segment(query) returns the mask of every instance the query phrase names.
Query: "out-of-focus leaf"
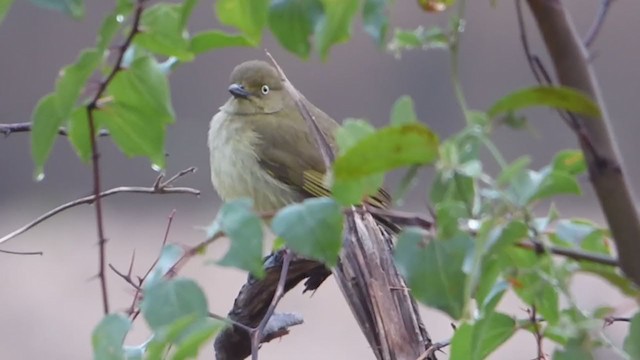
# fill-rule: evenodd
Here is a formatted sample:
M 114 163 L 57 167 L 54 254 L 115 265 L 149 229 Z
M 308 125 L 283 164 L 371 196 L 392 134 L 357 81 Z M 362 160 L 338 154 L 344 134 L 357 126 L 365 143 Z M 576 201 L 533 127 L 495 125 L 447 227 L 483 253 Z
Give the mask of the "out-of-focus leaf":
M 375 194 L 382 185 L 384 181 L 384 174 L 376 174 L 348 181 L 343 181 L 335 184 L 332 188 L 332 196 L 344 205 L 360 203 L 365 197 Z M 337 131 L 336 138 L 340 155 L 344 154 L 360 141 L 375 132 L 375 128 L 363 119 L 345 119 L 342 125 Z
M 450 360 L 480 360 L 484 359 L 512 336 L 517 329 L 515 322 L 511 317 L 501 313 L 494 312 L 478 320 L 474 324 L 466 323 L 456 329 L 451 344 L 451 355 Z
M 40 7 L 46 8 L 62 12 L 69 16 L 73 17 L 75 19 L 80 19 L 84 17 L 85 8 L 84 7 L 84 0 L 29 0 L 34 4 Z
M 352 20 L 358 9 L 358 0 L 321 0 L 324 9 L 324 13 L 317 23 L 316 28 L 315 44 L 322 60 L 326 60 L 329 54 L 330 48 L 334 45 L 347 41 L 351 35 L 351 30 Z
M 0 25 L 1 25 L 12 4 L 14 0 L 0 0 Z
M 338 254 L 341 248 L 342 242 L 343 216 L 342 211 L 338 204 L 331 198 L 312 198 L 300 203 L 290 205 L 280 210 L 272 221 L 273 232 L 284 239 L 290 248 L 301 255 L 320 260 L 330 266 L 334 266 L 337 262 Z
M 263 240 L 262 221 L 252 209 L 252 202 L 248 199 L 237 199 L 224 204 L 220 210 L 216 219 L 208 232 L 208 236 L 215 236 L 214 232 L 221 231 L 230 239 L 231 244 L 229 250 L 219 262 L 220 265 L 227 266 L 232 266 L 249 271 L 254 276 L 261 278 L 264 276 L 263 262 L 262 258 L 263 246 Z
M 581 174 L 585 172 L 587 168 L 585 160 L 582 152 L 578 150 L 565 150 L 557 153 L 554 158 L 552 162 L 552 167 L 554 170 L 566 172 L 572 175 L 577 175 Z
M 263 29 L 267 24 L 269 4 L 269 0 L 220 0 L 215 2 L 215 11 L 219 20 L 223 25 L 232 26 L 240 30 L 254 46 L 260 43 Z
M 387 49 L 399 58 L 402 52 L 406 50 L 410 50 L 418 48 L 425 49 L 434 49 L 432 48 L 445 49 L 449 47 L 449 39 L 446 33 L 439 27 L 434 27 L 427 29 L 421 26 L 413 30 L 401 29 L 395 29 L 394 35 L 392 39 L 387 45 Z
M 184 255 L 184 249 L 178 245 L 172 244 L 168 244 L 163 248 L 159 257 L 151 271 L 144 281 L 143 288 L 147 289 L 159 283 L 164 277 L 177 263 Z
M 468 276 L 462 271 L 462 263 L 473 245 L 472 241 L 468 236 L 461 234 L 452 239 L 444 240 L 432 240 L 427 244 L 425 244 L 424 232 L 414 228 L 407 228 L 399 236 L 395 253 L 395 259 L 399 269 L 408 283 L 415 298 L 426 305 L 442 310 L 455 319 L 459 319 L 463 314 L 467 301 L 465 291 L 465 284 Z
M 378 46 L 382 46 L 384 42 L 388 25 L 388 19 L 385 9 L 390 0 L 365 0 L 362 13 L 364 29 L 374 40 Z
M 131 327 L 131 321 L 127 318 L 119 314 L 113 314 L 105 316 L 93 331 L 92 335 L 93 357 L 96 360 L 125 360 L 125 355 L 123 345 L 125 338 Z
M 71 115 L 67 126 L 68 138 L 79 158 L 85 162 L 90 162 L 92 153 L 89 134 L 90 134 L 87 111 L 86 107 L 79 107 L 74 110 Z
M 230 34 L 217 30 L 210 30 L 212 31 L 207 31 L 196 34 L 191 40 L 190 47 L 190 51 L 197 55 L 209 51 L 229 47 L 252 46 L 252 44 L 243 36 Z
M 197 319 L 208 317 L 208 307 L 204 292 L 200 288 L 193 280 L 178 278 L 154 284 L 145 290 L 143 299 L 140 305 L 141 312 L 151 329 L 156 330 L 171 324 L 176 321 L 185 317 L 192 316 Z
M 509 193 L 514 203 L 519 206 L 523 206 L 542 199 L 563 194 L 580 194 L 580 189 L 579 185 L 574 177 L 565 172 L 551 170 L 548 168 L 538 172 L 531 170 L 527 170 L 514 177 L 509 190 Z
M 629 355 L 631 359 L 640 359 L 640 311 L 633 316 L 631 320 L 629 331 L 624 341 L 624 348 L 625 352 Z
M 397 99 L 393 105 L 390 117 L 391 124 L 396 125 L 402 125 L 414 123 L 418 122 L 418 119 L 414 109 L 413 101 L 410 96 L 404 95 Z
M 323 14 L 323 6 L 320 0 L 308 0 L 304 1 L 294 0 L 275 0 L 271 2 L 268 20 L 270 29 L 283 47 L 291 52 L 304 59 L 308 58 L 311 47 L 310 39 L 313 34 L 317 22 Z
M 597 118 L 601 116 L 599 107 L 586 95 L 574 89 L 566 87 L 536 86 L 512 92 L 496 102 L 487 113 L 492 118 L 500 114 L 536 106 L 544 106 L 572 112 L 590 117 Z
M 212 319 L 203 319 L 192 326 L 189 330 L 188 334 L 181 338 L 179 343 L 174 346 L 172 360 L 176 360 L 195 359 L 201 349 L 205 344 L 226 326 L 223 322 Z
M 43 178 L 44 165 L 47 160 L 56 138 L 58 129 L 66 119 L 65 114 L 60 114 L 58 110 L 57 101 L 55 93 L 51 93 L 40 99 L 33 112 L 32 117 L 31 142 L 31 151 L 33 160 L 35 165 L 34 176 L 37 180 Z

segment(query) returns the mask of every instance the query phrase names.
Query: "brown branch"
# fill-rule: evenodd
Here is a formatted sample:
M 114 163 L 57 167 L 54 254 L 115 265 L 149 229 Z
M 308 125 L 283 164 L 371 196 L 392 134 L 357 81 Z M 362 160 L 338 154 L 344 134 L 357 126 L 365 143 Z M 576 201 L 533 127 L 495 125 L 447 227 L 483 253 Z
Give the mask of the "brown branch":
M 284 257 L 279 278 L 276 289 L 271 302 L 263 318 L 256 329 L 251 334 L 251 350 L 252 360 L 258 360 L 258 353 L 259 345 L 263 337 L 266 326 L 274 312 L 277 305 L 284 295 L 285 293 L 285 287 L 290 264 L 294 254 L 291 251 L 284 249 Z
M 23 122 L 21 123 L 14 123 L 0 124 L 0 134 L 8 136 L 14 133 L 18 133 L 29 132 L 32 130 L 32 126 L 31 122 Z M 58 128 L 58 134 L 62 136 L 68 136 L 68 131 L 64 128 Z M 102 137 L 109 136 L 109 132 L 103 129 L 98 132 L 98 136 Z
M 609 316 L 605 318 L 604 319 L 604 326 L 609 326 L 616 322 L 631 322 L 631 318 L 627 317 L 619 317 Z
M 433 357 L 437 351 L 441 351 L 444 348 L 450 345 L 451 340 L 447 340 L 445 341 L 437 342 L 432 344 L 426 351 L 419 356 L 416 360 L 423 360 L 428 359 Z
M 610 132 L 611 121 L 607 113 L 594 72 L 588 59 L 587 52 L 560 0 L 528 0 L 529 6 L 535 18 L 552 61 L 560 84 L 580 91 L 591 97 L 599 106 L 601 113 L 600 118 L 590 118 L 576 117 L 583 132 L 577 134 L 579 142 L 585 155 L 591 181 L 616 244 L 620 266 L 629 278 L 640 286 L 640 261 L 637 261 L 637 254 L 640 254 L 640 222 L 633 195 L 623 172 L 624 167 L 618 154 L 619 152 Z
M 529 321 L 533 328 L 533 333 L 536 342 L 537 356 L 536 360 L 546 360 L 547 358 L 544 353 L 543 346 L 543 341 L 544 337 L 540 328 L 540 327 L 537 315 L 537 310 L 534 304 L 530 309 L 527 309 L 527 313 L 529 314 Z
M 601 0 L 599 9 L 593 22 L 583 41 L 586 48 L 591 47 L 591 46 L 599 34 L 611 4 L 613 3 L 613 0 Z
M 198 190 L 186 187 L 171 187 L 171 182 L 167 181 L 153 187 L 118 187 L 100 193 L 98 198 L 102 198 L 121 193 L 165 194 L 176 194 L 180 193 L 187 194 L 191 194 L 199 196 L 200 192 Z M 0 244 L 12 239 L 22 234 L 46 220 L 66 210 L 82 204 L 90 204 L 94 203 L 96 199 L 96 195 L 90 195 L 64 204 L 59 206 L 40 216 L 33 221 L 5 236 L 0 239 Z M 184 175 L 195 171 L 195 168 L 189 168 L 187 172 L 180 172 Z M 178 179 L 174 177 L 170 180 L 174 181 Z M 159 178 L 163 178 L 162 174 Z
M 587 261 L 612 266 L 618 266 L 619 264 L 617 260 L 609 256 L 577 250 L 565 248 L 544 245 L 540 243 L 529 241 L 524 241 L 516 244 L 518 247 L 535 251 L 546 251 L 555 255 L 563 256 L 569 258 L 580 261 Z

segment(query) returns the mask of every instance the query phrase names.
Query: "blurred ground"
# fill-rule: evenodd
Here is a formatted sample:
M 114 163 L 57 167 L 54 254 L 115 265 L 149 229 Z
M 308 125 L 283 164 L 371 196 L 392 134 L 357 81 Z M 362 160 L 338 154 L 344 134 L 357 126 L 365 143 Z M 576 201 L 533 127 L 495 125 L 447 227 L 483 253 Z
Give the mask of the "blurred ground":
M 0 359 L 90 359 L 90 331 L 102 316 L 98 282 L 90 279 L 97 271 L 97 252 L 93 209 L 87 206 L 63 213 L 2 247 L 13 250 L 43 250 L 43 257 L 0 256 Z M 201 169 L 178 183 L 203 190 L 200 199 L 186 195 L 117 195 L 104 201 L 109 262 L 124 270 L 135 248 L 137 273 L 143 273 L 154 257 L 162 238 L 168 215 L 174 207 L 177 211 L 169 241 L 196 245 L 203 237 L 197 227 L 208 224 L 220 204 L 209 183 L 205 133 L 210 117 L 227 98 L 227 75 L 237 62 L 264 56 L 261 49 L 230 49 L 201 56 L 193 63 L 181 67 L 170 77 L 178 122 L 168 130 L 168 174 L 193 165 Z M 393 101 L 402 94 L 413 95 L 420 118 L 444 137 L 461 128 L 462 122 L 449 81 L 448 55 L 441 51 L 407 53 L 400 61 L 378 50 L 358 26 L 354 27 L 354 41 L 334 49 L 327 63 L 303 62 L 286 53 L 268 36 L 265 45 L 282 65 L 293 83 L 313 102 L 335 118 L 364 117 L 379 125 L 386 121 Z M 58 69 L 73 60 L 80 49 L 93 43 L 100 19 L 112 3 L 103 1 L 88 1 L 88 16 L 84 22 L 74 22 L 59 14 L 39 9 L 25 2 L 16 2 L 0 28 L 0 123 L 28 121 L 37 99 L 52 89 Z M 534 83 L 520 46 L 512 2 L 500 2 L 494 10 L 487 1 L 473 1 L 470 5 L 461 55 L 462 82 L 471 107 L 485 109 L 504 93 Z M 0 236 L 10 232 L 53 207 L 91 192 L 90 169 L 79 162 L 63 139 L 59 140 L 47 165 L 45 181 L 33 183 L 28 134 L 16 134 L 0 140 Z M 640 2 L 616 1 L 594 49 L 594 62 L 632 184 L 637 188 L 640 165 L 636 160 L 640 85 L 640 51 L 635 46 L 640 28 Z M 280 310 L 302 312 L 306 322 L 282 340 L 264 346 L 260 359 L 371 359 L 367 345 L 332 279 L 311 298 L 295 291 L 283 300 Z M 535 166 L 546 164 L 556 150 L 576 147 L 574 138 L 552 111 L 535 111 L 529 113 L 535 133 L 499 130 L 495 140 L 510 161 L 525 153 L 532 154 Z M 205 257 L 192 261 L 182 274 L 196 278 L 207 293 L 212 311 L 222 314 L 226 313 L 246 275 L 231 269 L 203 265 Z M 104 188 L 125 185 L 150 186 L 156 175 L 144 159 L 127 160 L 105 141 L 101 141 Z M 628 315 L 634 305 L 598 280 L 582 277 L 575 279 L 573 287 L 585 309 L 607 304 Z M 413 1 L 395 2 L 391 25 L 404 27 L 446 25 L 445 15 L 427 15 L 418 11 Z M 531 359 L 536 346 L 532 336 L 521 331 L 491 359 Z M 559 203 L 563 215 L 602 218 L 586 182 L 586 197 Z M 439 312 L 424 310 L 424 322 L 435 340 L 448 339 L 452 334 L 448 319 Z M 565 1 L 572 9 L 578 28 L 585 33 L 597 8 L 598 1 Z M 132 295 L 122 280 L 110 275 L 109 282 L 112 308 L 126 308 Z M 193 30 L 214 27 L 210 1 L 203 1 L 194 15 Z M 620 346 L 626 326 L 619 323 L 606 329 L 614 344 Z M 523 317 L 525 313 L 513 296 L 501 302 L 504 310 Z M 424 194 L 419 187 L 405 207 L 423 211 Z M 531 20 L 527 16 L 534 52 L 544 53 Z M 216 244 L 205 258 L 218 258 L 224 249 L 225 243 Z M 144 340 L 144 329 L 139 329 L 128 339 L 132 343 Z M 618 359 L 615 353 L 606 349 L 597 355 L 599 359 Z M 200 358 L 211 359 L 214 351 L 208 347 Z

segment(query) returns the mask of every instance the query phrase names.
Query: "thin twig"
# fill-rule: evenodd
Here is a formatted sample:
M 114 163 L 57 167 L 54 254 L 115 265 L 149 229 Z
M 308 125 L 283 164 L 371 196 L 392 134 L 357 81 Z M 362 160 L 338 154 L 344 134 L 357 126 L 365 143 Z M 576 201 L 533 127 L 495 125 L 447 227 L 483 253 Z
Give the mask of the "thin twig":
M 604 319 L 604 326 L 608 326 L 611 325 L 616 322 L 631 322 L 631 318 L 627 317 L 619 317 L 609 316 L 605 318 Z
M 178 193 L 191 194 L 199 196 L 201 191 L 191 188 L 185 187 L 171 187 L 168 181 L 163 183 L 163 187 L 118 187 L 103 192 L 99 194 L 98 198 L 102 198 L 120 193 L 134 193 L 157 194 L 176 194 Z M 1 244 L 22 234 L 46 220 L 61 212 L 79 205 L 86 204 L 91 204 L 95 202 L 96 196 L 90 195 L 64 204 L 57 207 L 42 215 L 31 222 L 0 239 Z M 190 171 L 184 172 L 183 175 L 195 171 L 195 168 L 190 168 Z M 177 180 L 174 176 L 173 181 Z
M 601 0 L 599 9 L 593 22 L 583 41 L 586 47 L 591 47 L 591 46 L 599 34 L 611 4 L 613 3 L 613 0 Z
M 0 124 L 0 134 L 8 136 L 14 133 L 19 133 L 30 132 L 32 129 L 32 122 L 23 122 L 21 123 L 12 123 Z M 62 136 L 68 136 L 68 130 L 62 127 L 58 129 L 58 134 Z M 98 132 L 98 136 L 102 137 L 109 136 L 109 132 L 103 129 Z
M 540 328 L 535 305 L 530 308 L 532 309 L 527 309 L 529 316 L 529 320 L 533 328 L 533 332 L 536 342 L 537 356 L 537 360 L 546 360 L 546 356 L 543 349 L 543 341 L 544 337 L 542 333 Z
M 284 295 L 285 293 L 285 285 L 290 263 L 293 257 L 293 253 L 289 250 L 285 250 L 280 277 L 272 301 L 263 318 L 257 328 L 252 331 L 251 336 L 252 360 L 258 360 L 258 348 L 260 344 L 264 330 L 269 320 L 273 314 L 277 305 Z
M 619 264 L 617 260 L 609 256 L 577 250 L 565 248 L 544 245 L 528 241 L 522 241 L 524 242 L 517 243 L 516 246 L 526 249 L 537 251 L 541 248 L 546 251 L 555 255 L 558 255 L 577 260 L 587 261 L 612 266 L 618 266 Z
M 423 360 L 427 359 L 431 357 L 438 351 L 450 345 L 450 340 L 434 343 L 423 353 L 415 360 Z
M 364 203 L 364 209 L 360 207 L 355 207 L 356 211 L 361 211 L 365 209 L 370 213 L 387 219 L 393 223 L 400 226 L 415 226 L 427 230 L 433 229 L 434 222 L 414 213 L 395 210 L 378 208 Z
M 0 253 L 4 253 L 14 255 L 43 255 L 43 252 L 41 251 L 35 251 L 25 252 L 6 250 L 1 250 L 0 248 Z

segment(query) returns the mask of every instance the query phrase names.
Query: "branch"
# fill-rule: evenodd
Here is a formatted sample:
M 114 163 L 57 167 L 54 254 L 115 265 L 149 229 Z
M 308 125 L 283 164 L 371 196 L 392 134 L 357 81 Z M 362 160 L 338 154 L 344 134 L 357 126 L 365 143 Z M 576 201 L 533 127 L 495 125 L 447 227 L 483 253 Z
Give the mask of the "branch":
M 546 251 L 550 253 L 580 261 L 587 261 L 612 266 L 618 266 L 619 264 L 617 260 L 609 256 L 577 250 L 565 248 L 542 245 L 541 243 L 535 243 L 531 241 L 524 241 L 516 244 L 518 247 L 535 251 Z
M 601 118 L 586 118 L 575 116 L 581 131 L 577 135 L 589 169 L 589 175 L 617 247 L 620 266 L 631 280 L 640 286 L 640 261 L 637 261 L 637 254 L 640 254 L 640 222 L 632 193 L 623 172 L 624 167 L 619 157 L 619 152 L 610 132 L 611 123 L 593 70 L 588 59 L 587 52 L 560 0 L 528 0 L 529 6 L 536 20 L 554 66 L 560 84 L 580 91 L 591 97 L 600 106 Z
M 24 122 L 22 123 L 18 123 L 0 124 L 0 134 L 8 136 L 14 133 L 30 132 L 32 126 L 31 122 Z M 58 134 L 62 136 L 67 136 L 68 134 L 67 130 L 62 127 L 58 129 Z M 102 137 L 109 136 L 109 132 L 103 129 L 98 132 L 98 136 Z
M 440 351 L 444 348 L 450 345 L 451 340 L 448 340 L 440 342 L 434 343 L 423 353 L 415 360 L 423 360 L 431 358 L 435 355 L 435 352 Z
M 587 34 L 583 41 L 586 48 L 590 47 L 593 43 L 598 35 L 604 23 L 604 20 L 613 1 L 614 0 L 601 0 L 600 6 L 597 14 Z
M 151 187 L 118 187 L 100 193 L 98 198 L 102 198 L 121 193 L 165 194 L 178 194 L 176 193 L 192 194 L 197 196 L 201 193 L 198 190 L 186 187 L 171 187 L 170 184 L 179 178 L 174 176 L 168 181 L 159 183 L 157 180 L 158 185 Z M 24 233 L 37 225 L 59 213 L 79 205 L 86 204 L 93 204 L 96 200 L 96 195 L 90 195 L 64 204 L 57 207 L 42 215 L 24 226 L 1 238 L 0 239 L 0 244 L 12 239 Z M 196 169 L 192 167 L 180 173 L 182 176 L 188 173 L 194 172 Z M 162 175 L 158 177 L 161 179 Z

